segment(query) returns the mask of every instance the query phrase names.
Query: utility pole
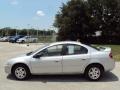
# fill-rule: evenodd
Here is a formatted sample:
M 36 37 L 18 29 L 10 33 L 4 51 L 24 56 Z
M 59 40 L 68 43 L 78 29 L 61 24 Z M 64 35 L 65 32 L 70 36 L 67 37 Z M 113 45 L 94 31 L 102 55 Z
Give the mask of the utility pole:
M 27 36 L 29 36 L 29 30 L 30 24 L 28 24 Z M 29 40 L 27 43 L 27 46 L 29 46 Z
M 7 29 L 7 37 L 9 34 L 9 29 Z
M 29 37 L 29 34 L 30 24 L 28 24 L 27 36 L 28 35 Z
M 56 33 L 55 35 L 56 30 L 54 26 L 49 27 L 51 28 L 51 37 L 52 35 L 51 41 L 54 42 L 56 41 Z
M 46 33 L 45 28 L 43 34 L 44 32 L 44 42 L 46 39 Z
M 18 34 L 17 29 L 17 25 L 15 29 L 16 29 L 16 37 Z
M 37 28 L 37 39 L 39 34 L 39 32 L 38 34 L 39 28 Z
M 3 33 L 4 33 L 2 28 L 2 36 L 3 38 Z
M 39 31 L 39 27 L 37 25 L 35 29 L 36 31 L 36 35 L 38 39 Z

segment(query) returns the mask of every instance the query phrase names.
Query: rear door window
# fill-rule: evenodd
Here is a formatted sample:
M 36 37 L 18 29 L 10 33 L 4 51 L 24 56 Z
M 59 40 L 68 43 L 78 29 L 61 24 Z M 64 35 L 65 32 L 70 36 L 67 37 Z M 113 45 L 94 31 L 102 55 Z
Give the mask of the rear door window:
M 87 48 L 84 47 L 79 45 L 69 44 L 67 46 L 66 44 L 65 51 L 66 53 L 64 54 L 68 55 L 72 55 L 83 54 L 87 54 L 88 52 Z

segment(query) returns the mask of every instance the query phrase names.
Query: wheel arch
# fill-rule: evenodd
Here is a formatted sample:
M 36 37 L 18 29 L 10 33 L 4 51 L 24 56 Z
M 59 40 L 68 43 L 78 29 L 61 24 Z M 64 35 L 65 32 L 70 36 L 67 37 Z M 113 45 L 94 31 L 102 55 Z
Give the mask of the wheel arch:
M 24 63 L 15 63 L 11 68 L 11 74 L 13 71 L 14 67 L 18 65 L 22 65 L 26 67 L 29 71 L 31 73 L 30 69 L 28 65 Z
M 100 67 L 104 72 L 105 70 L 105 69 L 103 65 L 99 63 L 92 63 L 88 65 L 85 67 L 84 74 L 88 68 L 92 66 L 96 66 L 96 65 Z

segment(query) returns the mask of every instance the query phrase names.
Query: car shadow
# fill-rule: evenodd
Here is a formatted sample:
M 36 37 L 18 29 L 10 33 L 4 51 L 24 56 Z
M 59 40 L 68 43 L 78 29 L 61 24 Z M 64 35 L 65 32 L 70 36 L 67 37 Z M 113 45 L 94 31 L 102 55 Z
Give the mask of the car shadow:
M 82 75 L 32 75 L 30 79 L 24 81 L 29 82 L 40 82 L 44 83 L 51 82 L 91 82 L 91 81 L 84 79 L 86 78 Z M 119 79 L 114 73 L 110 72 L 106 72 L 102 78 L 98 81 L 96 82 L 112 82 L 120 80 Z M 7 78 L 7 79 L 12 80 L 17 80 L 13 78 L 12 75 L 8 75 Z

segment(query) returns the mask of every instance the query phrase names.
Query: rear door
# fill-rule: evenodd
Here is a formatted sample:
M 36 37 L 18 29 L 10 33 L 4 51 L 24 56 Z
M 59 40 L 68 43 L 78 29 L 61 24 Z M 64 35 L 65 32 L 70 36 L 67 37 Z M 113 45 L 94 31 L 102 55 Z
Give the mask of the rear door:
M 65 45 L 64 49 L 63 62 L 62 61 L 63 67 L 63 73 L 78 73 L 82 72 L 82 70 L 86 64 L 90 59 L 90 54 L 88 53 L 88 49 L 82 46 L 73 44 L 68 44 L 66 45 Z

